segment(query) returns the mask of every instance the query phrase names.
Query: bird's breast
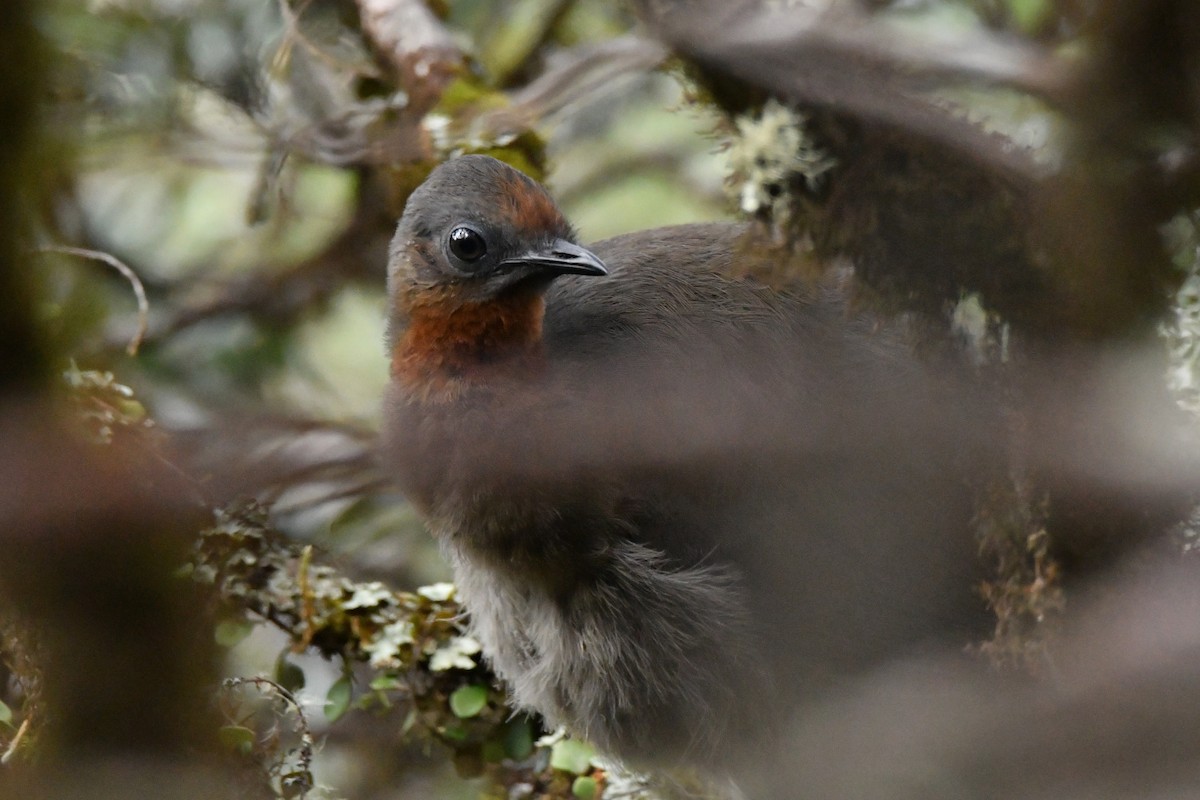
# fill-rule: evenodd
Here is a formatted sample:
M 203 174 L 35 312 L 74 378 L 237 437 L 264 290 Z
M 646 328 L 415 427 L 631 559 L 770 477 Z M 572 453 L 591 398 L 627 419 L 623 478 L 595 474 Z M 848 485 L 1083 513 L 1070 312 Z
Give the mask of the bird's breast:
M 679 569 L 668 564 L 660 553 L 628 540 L 616 542 L 595 562 L 586 577 L 576 575 L 565 595 L 545 581 L 498 567 L 487 554 L 451 539 L 447 546 L 462 600 L 471 610 L 470 624 L 498 674 L 510 684 L 518 704 L 542 712 L 552 725 L 562 724 L 606 750 L 636 764 L 659 756 L 694 764 L 718 757 L 721 737 L 753 720 L 759 726 L 766 724 L 757 706 L 759 692 L 765 693 L 770 680 L 750 657 L 757 648 L 747 618 L 744 592 L 737 575 L 717 565 Z M 558 565 L 566 574 L 571 572 L 569 561 Z
M 544 301 L 540 290 L 519 287 L 500 296 L 482 301 L 468 301 L 450 288 L 441 287 L 409 293 L 401 298 L 406 325 L 392 348 L 391 376 L 411 393 L 433 400 L 451 400 L 470 390 L 472 385 L 529 377 L 537 372 L 540 363 Z

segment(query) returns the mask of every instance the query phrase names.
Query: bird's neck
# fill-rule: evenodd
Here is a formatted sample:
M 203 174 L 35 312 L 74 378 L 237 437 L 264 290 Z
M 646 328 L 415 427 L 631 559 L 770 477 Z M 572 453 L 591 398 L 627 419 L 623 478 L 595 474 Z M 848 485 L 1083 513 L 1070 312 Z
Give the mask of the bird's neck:
M 531 287 L 519 289 L 482 302 L 463 302 L 448 292 L 428 292 L 401 298 L 402 331 L 393 346 L 391 372 L 393 378 L 425 394 L 451 391 L 501 378 L 526 375 L 537 370 L 541 361 L 542 325 L 545 307 L 542 291 Z

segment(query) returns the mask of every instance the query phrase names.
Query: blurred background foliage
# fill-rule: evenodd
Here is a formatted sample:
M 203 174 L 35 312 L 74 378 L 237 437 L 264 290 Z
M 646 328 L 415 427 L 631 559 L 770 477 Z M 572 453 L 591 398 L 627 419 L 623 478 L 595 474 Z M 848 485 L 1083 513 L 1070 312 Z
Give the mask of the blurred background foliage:
M 360 676 L 351 696 L 345 692 L 354 669 L 335 659 L 397 621 L 379 608 L 415 615 L 448 598 L 356 594 L 377 579 L 402 589 L 436 585 L 448 575 L 414 512 L 381 479 L 371 450 L 388 363 L 383 345 L 386 245 L 407 194 L 444 158 L 464 152 L 489 152 L 546 181 L 585 242 L 645 227 L 745 215 L 747 192 L 726 156 L 746 135 L 718 86 L 644 36 L 631 8 L 604 0 L 411 0 L 398 30 L 373 23 L 367 0 L 43 0 L 32 10 L 37 35 L 45 46 L 35 165 L 26 185 L 27 268 L 37 277 L 38 315 L 55 371 L 66 375 L 98 440 L 152 435 L 207 508 L 239 508 L 209 530 L 232 536 L 283 535 L 279 575 L 291 574 L 315 552 L 357 582 L 332 584 L 329 617 L 304 608 L 324 596 L 310 587 L 278 584 L 279 607 L 298 607 L 289 626 L 246 625 L 246 606 L 223 596 L 216 632 L 226 677 L 270 675 L 267 716 L 229 700 L 222 743 L 273 761 L 273 791 L 286 796 L 377 798 L 478 796 L 485 784 L 457 779 L 446 758 L 444 727 L 433 737 L 405 737 L 413 719 L 385 711 L 395 675 Z M 1068 59 L 1087 47 L 1078 39 L 1094 4 L 1069 0 L 875 0 L 859 4 L 933 40 L 988 33 L 1039 43 Z M 1069 142 L 1060 112 L 1030 93 L 957 84 L 939 91 L 935 101 L 983 128 L 1001 133 L 1036 163 L 1058 165 Z M 511 719 L 468 655 L 457 684 L 428 689 L 462 719 L 490 713 L 510 750 L 497 754 L 486 742 L 454 751 L 459 775 L 480 775 L 483 761 L 528 756 L 537 723 Z M 548 740 L 543 760 L 494 791 L 514 797 L 544 792 L 588 798 L 619 780 L 596 763 Z M 1183 308 L 1175 332 L 1176 380 L 1192 388 L 1195 313 Z M 0 740 L 10 744 L 35 695 L 28 684 L 4 698 Z M 96 258 L 63 251 L 63 245 L 115 256 L 144 283 L 148 309 L 140 314 L 128 278 Z M 1186 214 L 1172 228 L 1181 267 L 1194 270 L 1195 224 Z M 314 651 L 296 645 L 295 624 L 350 637 Z M 301 765 L 294 762 L 302 732 L 320 740 Z M 282 781 L 312 769 L 316 788 Z M 827 4 L 794 0 L 775 5 L 808 9 Z M 228 690 L 250 695 L 264 686 L 250 682 Z M 331 724 L 355 703 L 369 707 Z M 762 107 L 762 98 L 746 94 L 745 108 Z
M 383 347 L 383 269 L 387 237 L 407 193 L 439 159 L 463 150 L 492 152 L 546 177 L 587 240 L 641 227 L 721 217 L 726 211 L 711 112 L 684 108 L 680 83 L 667 75 L 627 69 L 610 80 L 557 87 L 508 132 L 470 131 L 483 114 L 514 105 L 508 88 L 527 85 L 557 59 L 629 32 L 633 17 L 617 5 L 601 2 L 456 2 L 439 9 L 456 46 L 469 58 L 426 118 L 401 122 L 400 143 L 386 141 L 407 98 L 369 50 L 354 3 L 229 1 L 47 3 L 37 22 L 54 49 L 46 131 L 62 154 L 57 174 L 45 176 L 44 212 L 37 221 L 40 243 L 70 242 L 119 256 L 141 277 L 149 296 L 149 335 L 136 358 L 119 349 L 136 328 L 132 293 L 118 275 L 68 255 L 46 254 L 36 259 L 46 281 L 41 314 L 55 338 L 55 351 L 90 367 L 113 369 L 151 406 L 160 425 L 199 432 L 227 414 L 269 414 L 283 424 L 338 423 L 357 430 L 375 430 L 387 367 Z M 362 539 L 373 531 L 396 543 L 394 519 L 381 523 L 349 500 L 318 515 L 285 515 L 293 531 L 339 549 L 345 542 L 368 563 L 380 563 Z
M 123 258 L 136 269 L 151 294 L 152 343 L 130 364 L 143 391 L 162 390 L 174 396 L 179 419 L 202 414 L 207 401 L 250 405 L 372 425 L 383 381 L 381 252 L 322 279 L 314 299 L 279 319 L 234 313 L 190 320 L 188 311 L 218 301 L 240 277 L 276 277 L 310 267 L 349 229 L 385 166 L 371 153 L 375 129 L 403 102 L 402 93 L 384 82 L 355 25 L 353 4 L 307 3 L 295 7 L 248 2 L 51 4 L 40 23 L 56 47 L 53 118 L 66 158 L 44 234 L 48 240 L 82 241 Z M 677 83 L 665 76 L 636 74 L 597 88 L 539 120 L 523 141 L 501 146 L 513 161 L 533 160 L 542 172 L 546 146 L 552 151 L 550 181 L 588 240 L 648 225 L 718 217 L 725 210 L 720 190 L 721 167 L 703 133 L 713 124 L 699 112 L 677 113 L 681 95 Z M 457 79 L 432 114 L 446 116 L 437 123 L 465 125 L 481 106 L 507 105 L 503 90 L 562 48 L 612 38 L 630 29 L 631 18 L 609 3 L 524 2 L 509 4 L 456 2 L 445 8 L 447 26 L 473 58 L 470 71 Z M 55 326 L 62 352 L 111 358 L 109 347 L 132 331 L 128 287 L 78 263 L 53 263 L 46 313 Z M 455 148 L 488 149 L 495 140 L 446 141 L 426 154 L 414 178 L 385 176 L 388 201 L 372 211 L 386 218 L 397 216 L 405 192 L 432 160 Z
M 383 340 L 385 247 L 406 195 L 436 163 L 456 152 L 491 152 L 548 181 L 587 240 L 657 224 L 719 218 L 727 213 L 712 112 L 688 104 L 678 79 L 650 69 L 662 54 L 638 41 L 631 66 L 618 47 L 614 67 L 596 47 L 628 35 L 634 24 L 631 12 L 609 2 L 456 2 L 432 7 L 450 40 L 453 77 L 420 116 L 404 118 L 411 99 L 367 33 L 354 2 L 233 0 L 52 0 L 35 9 L 36 29 L 47 45 L 47 68 L 38 137 L 43 152 L 28 218 L 40 296 L 36 311 L 51 340 L 54 370 L 68 374 L 97 442 L 149 430 L 167 433 L 174 462 L 184 464 L 205 504 L 215 507 L 257 498 L 271 509 L 270 524 L 293 542 L 313 542 L 346 573 L 403 588 L 434 584 L 449 574 L 413 511 L 379 484 L 370 450 L 388 365 Z M 251 785 L 287 796 L 375 797 L 477 797 L 487 782 L 461 780 L 482 773 L 479 747 L 452 750 L 412 731 L 414 710 L 383 713 L 403 681 L 373 673 L 349 686 L 348 639 L 327 646 L 324 655 L 296 651 L 295 631 L 245 622 L 247 588 L 234 601 L 218 605 L 214 622 L 228 677 L 269 675 L 277 684 L 247 683 L 224 691 L 221 742 L 267 768 Z M 125 348 L 141 322 L 129 281 L 103 262 L 54 248 L 65 244 L 115 256 L 141 279 L 148 301 L 145 338 L 133 356 Z M 503 703 L 485 715 L 514 755 L 525 757 L 539 732 L 534 722 L 508 721 Z M 30 682 L 11 681 L 6 708 L 7 743 L 36 706 Z M 556 792 L 570 795 L 579 774 L 594 771 L 586 756 L 569 770 L 550 769 L 551 743 L 533 773 L 559 774 Z M 525 99 L 520 90 L 582 57 L 592 64 Z M 212 530 L 250 539 L 266 519 L 236 514 Z M 301 730 L 319 737 L 320 746 L 299 763 Z M 488 129 L 479 120 L 508 108 L 519 114 Z M 330 584 L 335 618 L 346 620 L 341 587 Z M 453 686 L 434 693 L 444 717 Z M 333 725 L 352 703 L 371 707 Z M 239 556 L 263 569 L 267 551 Z M 34 757 L 36 737 L 28 735 L 22 754 Z M 479 672 L 455 670 L 456 685 Z M 290 707 L 277 693 L 295 691 Z M 316 778 L 296 781 L 311 766 Z

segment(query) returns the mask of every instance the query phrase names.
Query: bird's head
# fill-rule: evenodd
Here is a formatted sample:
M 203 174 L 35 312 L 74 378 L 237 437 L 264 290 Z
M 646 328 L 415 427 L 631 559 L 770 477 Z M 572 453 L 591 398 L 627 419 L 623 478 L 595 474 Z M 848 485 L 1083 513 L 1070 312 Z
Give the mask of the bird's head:
M 409 198 L 390 250 L 389 292 L 402 313 L 406 304 L 421 302 L 423 293 L 431 293 L 467 304 L 488 302 L 515 290 L 542 289 L 555 277 L 563 274 L 606 275 L 606 268 L 597 257 L 576 243 L 572 228 L 542 187 L 512 167 L 487 156 L 469 155 L 441 164 Z
M 393 369 L 409 372 L 474 360 L 490 360 L 517 346 L 526 346 L 540 337 L 544 291 L 553 279 L 564 274 L 602 276 L 608 273 L 602 261 L 577 243 L 572 228 L 542 187 L 520 172 L 491 157 L 471 155 L 442 163 L 410 197 L 391 245 L 388 280 L 390 307 L 389 336 L 393 353 Z

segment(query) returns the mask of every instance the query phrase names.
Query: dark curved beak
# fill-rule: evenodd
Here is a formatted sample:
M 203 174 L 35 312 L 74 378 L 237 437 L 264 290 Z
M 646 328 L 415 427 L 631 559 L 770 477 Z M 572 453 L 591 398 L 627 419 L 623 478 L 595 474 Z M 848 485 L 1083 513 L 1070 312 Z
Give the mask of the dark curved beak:
M 537 268 L 551 274 L 576 274 L 592 276 L 604 276 L 609 273 L 601 259 L 587 249 L 563 239 L 558 239 L 542 247 L 502 261 L 499 266 L 508 267 L 523 265 Z

